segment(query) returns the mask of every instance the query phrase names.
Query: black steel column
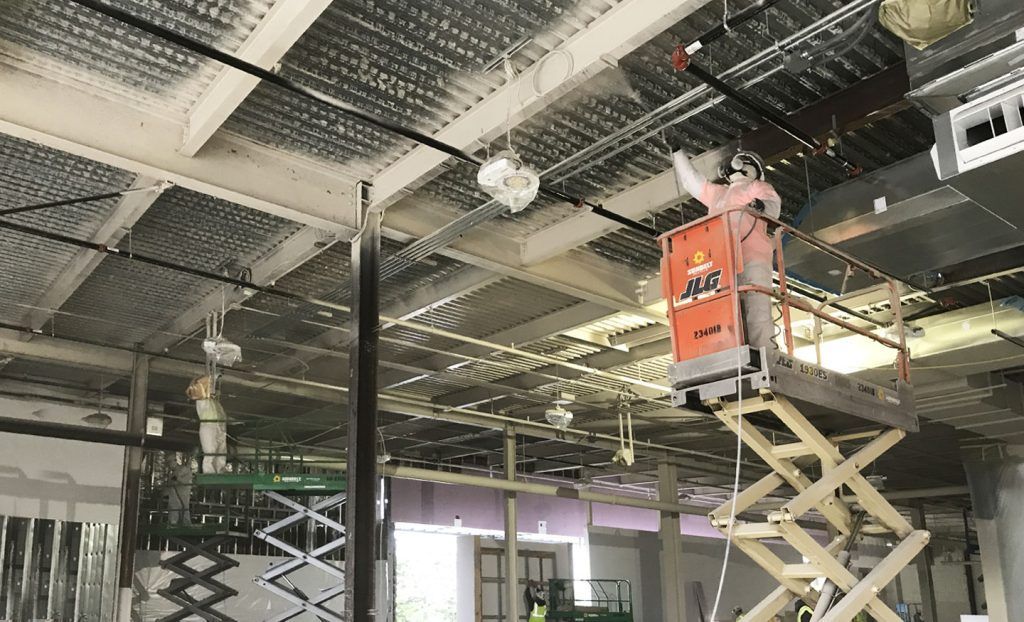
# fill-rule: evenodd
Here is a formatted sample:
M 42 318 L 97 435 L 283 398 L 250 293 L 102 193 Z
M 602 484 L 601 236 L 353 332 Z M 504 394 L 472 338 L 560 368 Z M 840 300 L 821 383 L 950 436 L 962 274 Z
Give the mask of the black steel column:
M 357 190 L 358 208 L 361 220 L 361 233 L 351 242 L 352 305 L 350 353 L 348 451 L 346 530 L 346 617 L 353 622 L 372 622 L 375 618 L 375 579 L 377 520 L 377 380 L 379 325 L 379 297 L 378 293 L 381 213 L 369 210 L 369 186 L 360 183 Z
M 126 447 L 122 483 L 121 512 L 119 524 L 119 549 L 118 592 L 115 618 L 119 622 L 128 622 L 131 618 L 132 589 L 134 573 L 134 558 L 136 546 L 139 510 L 140 483 L 143 454 L 142 447 Z M 135 352 L 133 360 L 130 392 L 126 431 L 131 434 L 141 436 L 145 434 L 148 405 L 147 395 L 150 357 Z

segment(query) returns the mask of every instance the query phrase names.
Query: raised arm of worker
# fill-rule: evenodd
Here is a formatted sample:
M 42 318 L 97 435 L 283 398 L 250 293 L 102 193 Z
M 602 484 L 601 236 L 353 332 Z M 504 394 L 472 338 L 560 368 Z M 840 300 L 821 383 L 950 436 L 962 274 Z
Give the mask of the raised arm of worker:
M 676 178 L 680 187 L 691 196 L 695 198 L 707 207 L 710 213 L 714 214 L 727 190 L 727 186 L 710 182 L 694 167 L 689 155 L 681 149 L 673 153 L 673 162 Z
M 689 155 L 682 150 L 678 150 L 672 154 L 675 175 L 680 187 L 693 197 L 699 200 L 704 191 L 705 186 L 708 182 L 705 176 L 698 172 L 691 162 Z

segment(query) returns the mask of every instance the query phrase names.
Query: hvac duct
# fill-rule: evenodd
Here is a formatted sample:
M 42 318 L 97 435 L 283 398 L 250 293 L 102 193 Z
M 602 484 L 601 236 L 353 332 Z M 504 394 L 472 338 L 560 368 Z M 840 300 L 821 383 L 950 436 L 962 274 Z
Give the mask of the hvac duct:
M 924 285 L 917 275 L 945 268 L 1024 244 L 1024 215 L 1018 207 L 1024 203 L 1024 181 L 1019 172 L 1024 166 L 1024 151 L 1020 151 L 946 180 L 938 179 L 930 152 L 925 152 L 825 191 L 815 197 L 806 209 L 801 230 L 901 277 Z M 789 241 L 786 248 L 787 270 L 805 281 L 832 291 L 840 291 L 845 277 L 840 264 L 804 245 Z M 861 274 L 845 280 L 845 292 L 865 287 L 872 282 Z
M 991 92 L 1024 75 L 1024 7 L 1020 0 L 975 0 L 974 21 L 920 51 L 906 45 L 906 59 L 912 89 L 908 96 L 922 104 L 933 113 L 942 113 L 977 98 L 981 93 Z

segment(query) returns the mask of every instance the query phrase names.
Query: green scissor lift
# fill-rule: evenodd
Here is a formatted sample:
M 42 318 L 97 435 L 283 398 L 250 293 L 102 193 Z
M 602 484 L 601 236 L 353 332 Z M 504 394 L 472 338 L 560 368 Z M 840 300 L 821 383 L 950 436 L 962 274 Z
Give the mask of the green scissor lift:
M 631 585 L 627 579 L 591 579 L 583 580 L 561 579 L 549 579 L 548 584 L 548 605 L 546 619 L 567 622 L 633 622 Z
M 341 615 L 327 607 L 328 602 L 344 593 L 343 569 L 323 558 L 345 547 L 344 524 L 327 514 L 339 509 L 345 501 L 346 481 L 344 475 L 303 473 L 297 471 L 311 465 L 298 460 L 280 460 L 268 455 L 246 463 L 242 472 L 193 475 L 193 486 L 204 488 L 239 489 L 258 491 L 292 513 L 251 534 L 278 549 L 290 559 L 274 564 L 252 581 L 293 604 L 289 610 L 265 621 L 282 622 L 310 612 L 322 621 L 343 622 Z M 218 550 L 232 537 L 250 537 L 248 533 L 233 533 L 226 516 L 224 523 L 184 525 L 157 524 L 146 528 L 150 534 L 166 538 L 181 548 L 182 552 L 164 561 L 161 565 L 181 576 L 160 594 L 180 607 L 178 611 L 164 618 L 160 622 L 175 622 L 194 614 L 206 620 L 233 622 L 231 618 L 213 609 L 214 605 L 238 593 L 212 576 L 239 564 Z M 336 578 L 333 586 L 314 595 L 307 595 L 288 579 L 288 575 L 305 566 L 313 566 Z M 310 550 L 300 549 L 280 537 L 285 530 L 311 524 L 334 536 L 325 543 Z M 198 571 L 187 562 L 203 557 L 214 565 Z M 197 600 L 188 591 L 196 586 L 204 587 L 210 594 Z M 296 498 L 317 496 L 317 501 L 307 506 Z

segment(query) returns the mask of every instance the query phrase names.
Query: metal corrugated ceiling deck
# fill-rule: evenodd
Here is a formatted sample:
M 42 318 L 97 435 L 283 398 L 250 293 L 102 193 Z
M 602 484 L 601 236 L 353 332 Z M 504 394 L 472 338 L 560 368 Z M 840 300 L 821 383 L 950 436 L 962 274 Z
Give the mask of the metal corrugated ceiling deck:
M 120 100 L 129 102 L 173 118 L 183 118 L 221 68 L 219 64 L 196 56 L 168 43 L 72 3 L 49 0 L 11 0 L 0 13 L 0 58 L 34 72 L 79 86 L 86 86 Z M 273 4 L 273 0 L 107 0 L 108 4 L 227 51 L 235 51 Z
M 608 70 L 577 93 L 570 94 L 513 130 L 513 143 L 524 159 L 538 170 L 547 169 L 595 143 L 595 137 L 606 136 L 701 84 L 689 75 L 672 71 L 668 61 L 674 46 L 716 25 L 722 16 L 716 4 L 701 9 L 621 60 L 620 71 Z M 658 135 L 591 166 L 585 162 L 561 171 L 554 180 L 578 170 L 563 182 L 565 191 L 598 200 L 670 168 L 668 143 L 694 153 L 728 142 L 759 125 L 747 112 L 728 101 L 694 116 L 664 133 L 669 143 Z M 819 65 L 794 76 L 782 71 L 747 90 L 754 96 L 768 100 L 781 111 L 792 112 L 901 61 L 900 45 L 880 27 L 875 27 L 857 53 Z M 783 4 L 767 13 L 767 20 L 751 20 L 701 52 L 700 61 L 716 74 L 747 59 L 753 50 L 769 49 L 776 40 L 805 26 L 843 4 L 834 0 Z M 466 211 L 484 203 L 486 198 L 473 183 L 473 168 L 459 163 L 424 186 L 419 194 Z M 540 199 L 521 213 L 501 219 L 508 234 L 518 238 L 556 223 L 572 214 L 572 206 Z M 677 112 L 676 118 L 687 118 L 688 105 Z M 779 66 L 778 60 L 764 69 Z
M 231 265 L 233 274 L 271 250 L 300 228 L 296 223 L 180 188 L 175 187 L 164 192 L 121 242 L 122 247 L 183 265 L 221 273 Z M 167 325 L 191 307 L 197 300 L 220 287 L 212 281 L 158 267 L 107 256 L 60 310 L 73 314 L 95 318 L 99 321 L 59 316 L 52 327 L 57 334 L 70 334 L 121 344 L 139 342 Z
M 612 0 L 393 1 L 337 0 L 281 62 L 281 74 L 392 119 L 432 133 L 505 83 L 500 67 L 483 74 L 482 68 L 523 37 L 536 37 L 513 57 L 523 68 L 615 4 Z M 15 0 L 0 18 L 0 60 L 181 120 L 221 67 L 57 0 Z M 609 71 L 513 130 L 513 142 L 531 164 L 541 169 L 556 165 L 695 86 L 690 76 L 673 73 L 667 64 L 672 47 L 720 21 L 720 3 L 713 3 L 622 59 L 621 72 Z M 175 188 L 160 198 L 121 245 L 176 262 L 216 271 L 233 262 L 239 268 L 272 249 L 297 230 L 296 224 Z M 108 257 L 67 303 L 49 331 L 124 344 L 140 341 L 163 328 L 219 284 Z M 409 144 L 263 85 L 232 115 L 226 130 L 297 155 L 343 165 L 354 176 L 369 177 L 410 148 Z M 491 353 L 397 387 L 393 392 L 432 400 L 525 375 L 529 388 L 482 406 L 531 418 L 557 387 L 597 402 L 576 407 L 581 424 L 606 425 L 615 415 L 602 395 L 622 391 L 624 383 L 592 375 L 567 380 L 555 366 L 505 352 Z M 506 277 L 444 303 L 416 318 L 427 325 L 484 338 L 580 303 L 578 299 Z M 127 187 L 132 175 L 5 139 L 0 145 L 3 206 Z M 786 111 L 795 111 L 900 61 L 901 46 L 877 27 L 860 48 L 841 58 L 793 76 L 777 71 L 749 91 Z M 271 0 L 109 0 L 139 15 L 229 51 L 236 49 L 267 10 Z M 658 136 L 632 146 L 599 150 L 566 169 L 565 190 L 599 199 L 669 168 L 667 141 Z M 244 345 L 249 366 L 278 358 L 287 347 L 259 337 L 260 330 L 277 321 L 284 341 L 295 343 L 320 335 L 346 319 L 344 313 L 309 317 L 291 303 L 259 295 L 245 303 L 250 309 L 229 315 L 227 333 Z M 334 428 L 343 417 L 339 406 L 257 390 L 227 391 L 226 404 L 244 420 L 246 434 L 295 438 L 295 427 L 314 431 Z M 701 52 L 703 63 L 717 74 L 843 4 L 840 0 L 785 2 Z M 500 439 L 472 427 L 384 414 L 387 437 L 412 435 L 394 445 L 413 456 L 477 456 L 500 447 Z M 869 169 L 920 151 L 931 129 L 919 112 L 907 111 L 843 137 L 843 149 Z M 0 262 L 17 277 L 0 282 L 0 294 L 28 305 L 74 252 L 30 239 L 0 237 Z M 731 102 L 692 114 L 706 96 L 672 113 L 680 123 L 665 136 L 696 153 L 729 140 L 758 124 Z M 641 278 L 656 270 L 659 253 L 647 238 L 622 230 L 572 252 L 585 261 L 601 261 Z M 277 282 L 282 289 L 315 296 L 335 296 L 349 277 L 348 246 L 343 241 Z M 841 180 L 843 174 L 826 161 L 795 159 L 777 164 L 772 173 L 792 218 L 812 194 Z M 410 200 L 435 205 L 453 217 L 483 204 L 470 167 L 455 164 L 414 192 Z M 410 328 L 386 328 L 379 352 L 388 361 L 414 365 L 464 344 Z M 632 408 L 645 432 L 725 453 L 731 449 L 714 423 L 642 423 L 643 413 L 663 408 L 661 402 L 637 401 Z M 382 285 L 382 304 L 466 269 L 462 263 L 435 255 Z M 540 201 L 521 214 L 497 218 L 488 228 L 519 240 L 570 215 L 571 207 Z M 115 204 L 111 202 L 33 215 L 24 222 L 87 237 Z M 586 362 L 618 351 L 557 333 L 517 347 L 561 361 Z M 18 360 L 3 372 L 96 385 L 90 373 Z M 657 383 L 663 378 L 667 355 L 661 353 L 606 368 Z M 187 415 L 172 425 L 195 425 L 181 394 L 183 381 L 154 375 L 152 388 Z M 339 383 L 348 361 L 331 354 L 295 375 Z M 579 464 L 589 463 L 592 450 L 559 442 L 530 445 L 533 454 L 572 454 Z M 699 213 L 692 203 L 659 213 L 655 225 L 664 230 Z M 198 345 L 193 339 L 171 351 L 199 359 Z M 384 256 L 396 253 L 402 245 L 384 241 Z M 0 305 L 5 319 L 22 310 Z M 345 430 L 332 429 L 330 437 L 335 445 Z M 616 326 L 597 326 L 612 335 Z
M 440 3 L 417 0 L 387 1 L 336 0 L 282 60 L 280 74 L 390 120 L 432 134 L 506 81 L 501 69 L 483 72 L 484 68 L 521 39 L 530 38 L 558 23 L 574 4 L 569 0 L 533 0 L 512 4 L 498 0 L 475 1 L 455 0 Z M 340 163 L 364 177 L 371 176 L 412 146 L 412 142 L 265 84 L 258 87 L 229 120 L 225 128 L 255 141 L 322 160 Z M 589 7 L 606 4 L 589 0 L 573 21 L 581 27 L 600 12 Z M 546 51 L 535 42 L 523 53 L 535 60 Z
M 102 193 L 129 186 L 135 176 L 120 170 L 5 135 L 0 136 L 0 208 L 11 208 L 79 196 Z M 17 304 L 32 305 L 49 289 L 50 285 L 68 265 L 79 249 L 73 247 L 7 230 L 0 229 L 0 314 L 7 321 L 17 322 L 31 310 Z M 114 198 L 76 206 L 68 206 L 8 216 L 7 220 L 53 232 L 84 237 L 93 236 L 113 210 L 119 199 Z

